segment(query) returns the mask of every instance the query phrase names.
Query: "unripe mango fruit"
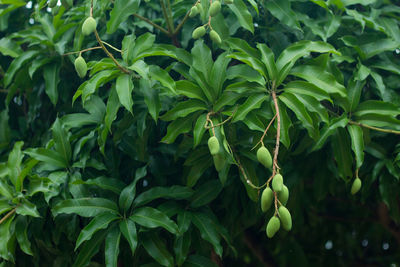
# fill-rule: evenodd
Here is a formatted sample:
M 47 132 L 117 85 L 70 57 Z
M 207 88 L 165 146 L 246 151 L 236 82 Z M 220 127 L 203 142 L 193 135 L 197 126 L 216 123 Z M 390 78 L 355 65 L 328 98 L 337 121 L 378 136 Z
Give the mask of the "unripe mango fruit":
M 201 27 L 198 27 L 193 31 L 192 36 L 193 39 L 197 39 L 203 37 L 205 35 L 206 31 L 205 27 L 203 26 L 199 26 Z
M 222 41 L 219 35 L 216 31 L 212 30 L 211 30 L 209 34 L 211 40 L 218 45 L 219 45 L 223 42 Z
M 362 185 L 362 183 L 361 179 L 357 177 L 353 182 L 351 189 L 351 194 L 353 195 L 357 193 L 360 189 Z
M 219 152 L 220 148 L 219 142 L 216 136 L 213 136 L 208 139 L 208 145 L 211 155 L 215 155 Z
M 87 65 L 83 57 L 81 56 L 80 56 L 75 60 L 74 65 L 75 65 L 75 69 L 79 77 L 82 78 L 86 76 L 87 69 Z
M 270 187 L 266 187 L 263 191 L 262 193 L 261 200 L 261 209 L 264 213 L 265 212 L 270 208 L 273 201 L 274 194 Z
M 283 178 L 281 174 L 277 174 L 273 177 L 272 182 L 272 187 L 274 191 L 278 193 L 282 191 L 283 187 Z
M 286 205 L 289 198 L 289 192 L 288 188 L 284 185 L 283 185 L 282 189 L 283 190 L 278 193 L 277 194 L 279 201 L 284 205 Z
M 190 11 L 189 16 L 191 18 L 195 17 L 199 12 L 198 8 L 196 7 L 198 6 L 193 6 Z
M 223 156 L 219 153 L 213 156 L 214 164 L 215 167 L 218 172 L 220 172 L 223 168 L 225 164 L 225 160 Z
M 88 35 L 94 32 L 97 26 L 96 20 L 92 17 L 88 17 L 84 22 L 82 26 L 82 34 L 84 35 Z
M 221 9 L 221 3 L 218 1 L 214 1 L 211 5 L 209 9 L 209 15 L 212 17 L 216 16 L 220 11 Z
M 202 5 L 200 2 L 196 4 L 196 6 L 198 10 L 198 11 L 200 14 L 203 13 L 204 10 Z
M 272 166 L 272 160 L 271 155 L 268 150 L 265 146 L 261 146 L 257 151 L 257 158 L 259 162 L 267 168 L 271 168 Z
M 278 231 L 280 227 L 280 221 L 278 217 L 274 216 L 269 220 L 269 221 L 266 228 L 266 233 L 268 237 L 268 238 L 272 238 Z
M 279 215 L 282 225 L 282 226 L 285 230 L 290 231 L 292 227 L 292 220 L 291 215 L 289 211 L 286 207 L 282 206 L 280 206 L 278 210 Z

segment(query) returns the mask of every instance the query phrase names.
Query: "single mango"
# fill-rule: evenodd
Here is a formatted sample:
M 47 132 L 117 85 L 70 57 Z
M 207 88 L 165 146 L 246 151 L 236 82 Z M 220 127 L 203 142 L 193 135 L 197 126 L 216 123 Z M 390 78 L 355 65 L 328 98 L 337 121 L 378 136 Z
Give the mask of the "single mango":
M 79 77 L 82 78 L 86 76 L 87 70 L 87 65 L 83 57 L 81 56 L 80 56 L 75 60 L 74 65 L 75 65 L 75 69 Z
M 268 237 L 268 238 L 272 238 L 280 228 L 280 221 L 278 217 L 274 216 L 269 220 L 269 221 L 266 228 L 266 233 Z
M 84 22 L 82 26 L 82 34 L 84 35 L 88 35 L 94 32 L 97 26 L 96 20 L 92 17 L 88 17 Z
M 192 36 L 193 39 L 198 39 L 204 36 L 206 32 L 206 30 L 204 26 L 199 26 L 201 27 L 198 27 L 193 31 Z
M 220 11 L 221 9 L 221 3 L 218 1 L 214 1 L 211 5 L 209 9 L 209 15 L 212 17 L 216 16 Z
M 259 162 L 267 168 L 271 168 L 272 166 L 272 159 L 271 155 L 268 150 L 265 146 L 261 146 L 257 151 L 257 158 Z
M 272 182 L 272 187 L 274 191 L 278 193 L 282 191 L 283 187 L 283 178 L 281 174 L 277 174 L 273 177 Z
M 193 6 L 190 11 L 189 16 L 191 18 L 195 17 L 198 13 L 199 15 L 199 11 L 197 7 L 198 6 Z
M 282 226 L 285 230 L 290 231 L 292 227 L 292 220 L 291 215 L 289 211 L 286 207 L 282 206 L 280 206 L 278 210 L 279 216 L 282 223 Z
M 362 185 L 362 183 L 361 179 L 357 177 L 353 182 L 351 189 L 351 194 L 353 195 L 357 193 L 360 189 Z
M 208 139 L 208 145 L 211 155 L 215 155 L 219 152 L 220 148 L 219 142 L 216 136 L 213 136 Z
M 273 192 L 270 187 L 266 187 L 263 191 L 262 193 L 261 200 L 261 209 L 264 213 L 265 212 L 271 207 L 273 200 L 274 195 Z

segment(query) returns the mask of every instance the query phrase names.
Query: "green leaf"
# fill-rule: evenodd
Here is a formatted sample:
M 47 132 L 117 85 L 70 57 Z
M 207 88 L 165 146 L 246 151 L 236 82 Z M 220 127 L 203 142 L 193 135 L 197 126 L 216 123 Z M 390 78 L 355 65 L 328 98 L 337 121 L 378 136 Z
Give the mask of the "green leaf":
M 349 111 L 352 112 L 356 109 L 359 103 L 361 97 L 361 93 L 363 88 L 366 83 L 364 80 L 364 82 L 360 81 L 356 81 L 352 79 L 350 79 L 347 86 L 348 90 L 348 98 L 350 105 Z
M 205 132 L 206 132 L 206 128 L 203 126 L 205 126 L 207 114 L 203 114 L 199 116 L 195 124 L 193 131 L 193 148 L 197 147 L 200 143 Z
M 361 127 L 356 125 L 348 125 L 347 128 L 351 138 L 352 144 L 352 149 L 355 155 L 356 161 L 356 167 L 357 169 L 361 167 L 364 160 L 364 146 L 363 131 Z
M 348 134 L 343 128 L 336 128 L 336 132 L 333 136 L 332 141 L 332 145 L 335 158 L 340 177 L 346 181 L 348 181 L 353 177 L 352 169 L 352 165 L 353 161 L 351 153 L 351 147 Z
M 100 214 L 93 219 L 81 230 L 76 242 L 75 250 L 84 242 L 91 239 L 94 234 L 100 230 L 103 229 L 107 228 L 109 224 L 113 221 L 118 219 L 118 216 L 114 213 L 106 212 L 101 214 Z
M 13 150 L 9 153 L 8 158 L 7 165 L 9 176 L 10 181 L 14 184 L 16 191 L 20 191 L 22 185 L 21 181 L 18 181 L 18 177 L 21 171 L 21 163 L 24 156 L 22 153 L 21 148 L 23 147 L 24 143 L 25 142 L 19 141 L 14 144 Z
M 137 234 L 136 227 L 134 222 L 128 218 L 127 219 L 121 220 L 119 224 L 120 231 L 128 242 L 130 246 L 132 254 L 133 257 L 138 244 L 138 239 Z
M 252 57 L 254 56 L 248 54 L 245 52 L 235 52 L 230 54 L 227 56 L 242 62 L 248 65 L 255 70 L 264 77 L 266 78 L 267 76 L 267 70 L 263 63 L 256 57 Z
M 187 233 L 180 236 L 176 236 L 174 242 L 173 248 L 176 256 L 176 261 L 179 267 L 180 266 L 185 262 L 185 261 L 188 254 L 190 250 L 191 240 L 191 233 Z
M 177 118 L 184 117 L 194 112 L 201 110 L 207 110 L 207 107 L 204 102 L 194 99 L 189 100 L 180 102 L 173 108 L 161 117 L 162 120 L 169 121 L 176 120 Z
M 18 216 L 16 220 L 15 229 L 15 233 L 18 243 L 20 247 L 23 252 L 32 256 L 34 255 L 31 249 L 31 244 L 28 238 L 27 233 L 28 228 L 27 217 L 23 216 Z
M 178 93 L 187 97 L 201 100 L 205 102 L 207 101 L 207 99 L 202 90 L 200 87 L 192 82 L 185 80 L 181 80 L 176 82 L 176 86 L 177 92 Z
M 253 82 L 255 82 L 261 85 L 265 85 L 265 81 L 262 75 L 248 65 L 246 64 L 237 64 L 239 65 L 235 65 L 228 68 L 226 74 L 226 79 L 231 79 L 240 78 L 246 81 Z
M 116 84 L 115 88 L 117 92 L 120 103 L 131 113 L 132 113 L 133 100 L 132 99 L 132 93 L 134 85 L 133 86 L 132 77 L 128 74 L 121 74 L 116 80 Z
M 119 251 L 119 248 L 121 233 L 118 227 L 113 227 L 108 233 L 106 237 L 105 244 L 105 262 L 107 267 L 117 267 Z
M 210 75 L 210 85 L 213 89 L 214 90 L 214 94 L 218 96 L 219 95 L 221 94 L 223 84 L 226 78 L 226 70 L 231 59 L 227 57 L 227 52 L 226 52 L 219 55 L 217 59 L 212 67 Z
M 266 10 L 267 8 L 271 13 L 271 14 L 277 18 L 283 23 L 287 25 L 300 31 L 301 31 L 300 25 L 296 17 L 296 13 L 291 9 L 290 2 L 289 0 L 270 0 L 265 3 Z
M 65 162 L 63 155 L 53 150 L 42 148 L 36 148 L 32 149 L 28 149 L 23 152 L 27 154 L 31 157 L 39 161 L 41 161 L 47 163 L 56 167 L 65 168 L 67 168 L 67 164 Z
M 167 71 L 155 65 L 151 65 L 149 68 L 149 73 L 151 78 L 160 82 L 164 87 L 169 89 L 169 91 L 168 91 L 171 95 L 175 95 L 177 94 L 175 86 L 175 82 L 170 76 Z
M 134 46 L 131 52 L 132 56 L 132 58 L 138 60 L 136 59 L 140 58 L 139 56 L 141 53 L 150 49 L 154 46 L 154 44 L 156 37 L 155 35 L 148 32 L 147 33 L 140 35 L 134 42 Z
M 242 120 L 244 120 L 248 113 L 253 110 L 260 108 L 262 104 L 268 97 L 266 94 L 257 94 L 255 95 L 251 95 L 243 104 L 239 106 L 233 118 L 232 122 L 236 122 Z
M 303 81 L 292 81 L 285 85 L 284 91 L 289 93 L 307 95 L 312 97 L 318 100 L 319 101 L 327 100 L 330 102 L 332 102 L 327 92 L 311 83 Z
M 33 50 L 27 50 L 22 54 L 11 62 L 10 66 L 8 67 L 7 71 L 4 75 L 4 87 L 8 87 L 11 83 L 15 75 L 22 67 L 28 61 L 39 54 L 39 51 Z
M 168 125 L 166 137 L 165 135 L 161 141 L 166 143 L 169 144 L 173 143 L 178 136 L 180 134 L 189 132 L 192 128 L 194 117 L 192 116 L 182 118 L 178 118 Z
M 192 221 L 193 223 L 198 229 L 202 238 L 203 239 L 211 243 L 212 244 L 217 255 L 222 256 L 223 249 L 220 243 L 220 236 L 212 221 L 210 217 L 204 213 L 199 212 L 196 212 L 192 213 Z
M 306 128 L 311 138 L 315 139 L 317 136 L 316 129 L 314 129 L 313 122 L 304 105 L 299 99 L 297 99 L 295 95 L 294 95 L 290 93 L 286 92 L 280 95 L 279 96 L 279 100 L 283 102 L 287 107 L 293 111 L 298 119 L 302 122 L 302 126 Z
M 57 118 L 52 127 L 52 132 L 54 143 L 55 149 L 63 158 L 66 165 L 68 165 L 71 159 L 72 154 L 71 149 L 71 147 L 68 138 L 68 133 L 63 126 L 58 118 Z
M 124 22 L 129 16 L 138 11 L 140 3 L 140 0 L 118 0 L 114 1 L 114 6 L 111 12 L 110 13 L 110 18 L 107 23 L 107 33 L 110 34 L 114 33 L 122 22 Z
M 211 51 L 208 46 L 204 44 L 203 40 L 197 40 L 194 45 L 191 51 L 191 53 L 193 57 L 193 61 L 191 66 L 203 74 L 205 79 L 205 82 L 208 82 L 210 77 L 211 70 L 214 64 L 212 59 L 211 52 Z
M 37 212 L 37 207 L 32 203 L 25 199 L 24 199 L 17 205 L 16 209 L 16 213 L 21 215 L 35 217 L 40 217 L 40 215 L 38 211 Z
M 210 267 L 217 267 L 218 265 L 214 262 L 208 258 L 203 256 L 194 254 L 195 255 L 190 255 L 185 262 L 183 266 L 184 267 L 201 267 L 205 266 Z
M 226 106 L 232 106 L 236 104 L 239 99 L 243 97 L 243 96 L 244 95 L 233 92 L 225 90 L 223 94 L 222 94 L 214 105 L 214 111 L 219 111 Z
M 393 117 L 400 115 L 400 108 L 396 105 L 391 103 L 375 100 L 367 100 L 367 101 L 360 103 L 356 109 L 353 114 L 356 116 L 362 116 L 368 114 L 374 114 L 385 115 Z
M 320 67 L 307 65 L 303 65 L 297 67 L 292 70 L 291 74 L 298 77 L 302 78 L 318 87 L 323 90 L 329 94 L 333 94 L 342 97 L 347 97 L 345 88 L 342 84 L 338 83 L 333 75 L 320 69 Z
M 93 179 L 89 179 L 85 181 L 79 180 L 73 182 L 73 184 L 83 184 L 96 186 L 103 189 L 111 191 L 119 195 L 120 195 L 121 191 L 125 188 L 125 184 L 120 180 L 118 179 L 102 176 Z
M 148 203 L 156 199 L 162 198 L 171 199 L 176 199 L 180 200 L 183 199 L 187 199 L 193 195 L 193 190 L 190 188 L 183 186 L 173 185 L 175 186 L 167 187 L 154 187 L 144 192 L 137 196 L 138 197 L 134 200 L 133 205 L 136 207 L 147 204 Z
M 75 261 L 73 266 L 76 267 L 86 266 L 89 264 L 90 260 L 98 251 L 106 236 L 107 232 L 108 231 L 101 231 L 97 233 L 96 233 L 91 240 L 87 241 L 82 247 Z
M 191 214 L 189 211 L 185 210 L 180 212 L 179 211 L 177 218 L 179 232 L 180 234 L 184 234 L 187 230 L 188 232 L 191 222 Z
M 240 25 L 252 33 L 254 33 L 253 17 L 250 12 L 249 12 L 245 3 L 241 0 L 234 0 L 234 4 L 229 4 L 228 6 L 236 16 Z
M 325 143 L 329 136 L 330 136 L 335 133 L 336 129 L 339 128 L 345 128 L 349 121 L 345 114 L 344 114 L 340 117 L 332 119 L 331 123 L 325 126 L 321 131 L 320 137 L 319 138 L 314 145 L 312 149 L 312 151 L 319 150 Z
M 44 67 L 43 71 L 43 75 L 45 82 L 45 89 L 46 93 L 50 99 L 54 106 L 55 104 L 56 106 L 58 99 L 58 90 L 57 86 L 60 81 L 59 77 L 60 65 L 56 63 L 52 63 L 54 64 L 49 64 Z
M 18 57 L 21 54 L 22 50 L 18 45 L 9 38 L 7 37 L 2 37 L 4 38 L 0 39 L 0 53 L 4 55 L 5 56 L 9 56 L 14 58 Z
M 191 203 L 190 206 L 194 208 L 209 204 L 212 201 L 216 198 L 222 190 L 222 186 L 220 181 L 218 180 L 212 180 L 203 184 L 197 188 L 196 189 L 194 194 L 191 199 Z
M 122 190 L 122 191 L 119 198 L 119 206 L 122 210 L 126 212 L 130 207 L 131 206 L 136 194 L 136 185 L 139 180 L 143 178 L 147 175 L 147 166 L 143 166 L 143 167 L 137 169 L 135 174 L 135 178 L 133 182 Z
M 156 260 L 157 262 L 163 266 L 169 267 L 173 267 L 174 265 L 174 259 L 172 255 L 168 251 L 164 241 L 158 236 L 154 233 L 147 232 L 149 233 L 144 234 L 142 239 L 141 237 L 141 239 L 143 246 L 150 256 Z
M 327 43 L 319 41 L 316 42 L 307 40 L 303 40 L 295 43 L 286 48 L 280 55 L 276 63 L 278 70 L 280 70 L 286 65 L 290 62 L 293 64 L 300 58 L 307 55 L 311 52 L 324 53 L 329 53 L 340 54 L 334 47 Z
M 159 113 L 161 106 L 158 90 L 155 89 L 151 81 L 146 79 L 140 79 L 139 84 L 140 84 L 140 88 L 139 88 L 144 97 L 144 100 L 148 108 L 148 110 L 155 122 L 157 122 Z
M 291 141 L 290 142 L 289 130 L 292 126 L 292 123 L 290 118 L 287 112 L 286 108 L 283 103 L 278 103 L 281 119 L 281 142 L 286 146 L 284 147 L 289 148 Z M 275 128 L 277 127 L 277 123 L 275 120 Z
M 79 199 L 69 199 L 61 201 L 52 209 L 54 216 L 59 215 L 57 214 L 64 213 L 71 214 L 73 213 L 83 217 L 93 217 L 101 214 L 106 212 L 116 214 L 118 214 L 118 208 L 114 201 L 102 198 L 81 198 Z
M 106 110 L 105 119 L 104 117 L 105 124 L 108 130 L 111 132 L 111 130 L 112 122 L 116 119 L 117 115 L 117 113 L 121 105 L 119 100 L 117 91 L 113 86 L 110 91 L 110 95 L 108 98 Z
M 1 238 L 0 247 L 0 257 L 4 259 L 9 261 L 13 260 L 13 256 L 10 252 L 8 246 L 9 241 L 12 237 L 13 233 L 11 230 L 12 223 L 15 216 L 16 215 L 13 215 L 6 219 L 0 225 L 0 234 Z
M 154 208 L 148 207 L 144 207 L 134 210 L 133 214 L 129 218 L 135 222 L 145 227 L 150 228 L 154 228 L 161 227 L 174 234 L 178 234 L 178 227 L 175 222 L 174 222 L 166 215 L 160 211 Z
M 266 67 L 268 72 L 268 76 L 270 80 L 276 81 L 278 77 L 277 78 L 278 73 L 277 68 L 275 63 L 274 54 L 270 48 L 267 45 L 259 43 L 258 42 L 257 47 L 261 53 L 261 60 L 264 64 Z

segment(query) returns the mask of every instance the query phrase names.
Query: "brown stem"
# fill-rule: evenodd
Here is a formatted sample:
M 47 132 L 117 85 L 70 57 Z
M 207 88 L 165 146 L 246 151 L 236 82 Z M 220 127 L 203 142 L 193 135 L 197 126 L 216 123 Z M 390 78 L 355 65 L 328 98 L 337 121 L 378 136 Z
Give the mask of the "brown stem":
M 170 36 L 170 35 L 169 31 L 164 28 L 161 26 L 155 23 L 149 19 L 135 13 L 132 15 L 146 22 L 154 27 L 158 29 L 165 34 L 169 36 Z
M 349 121 L 349 124 L 351 124 L 366 128 L 382 132 L 395 134 L 400 135 L 400 131 L 393 130 L 389 129 L 384 129 L 371 126 L 357 122 L 353 121 Z
M 276 173 L 276 169 L 278 168 L 279 169 L 277 162 L 278 154 L 279 154 L 280 138 L 280 133 L 281 125 L 279 108 L 277 99 L 276 92 L 274 89 L 272 92 L 272 95 L 275 107 L 277 123 L 277 128 L 276 143 L 274 152 L 273 165 L 273 175 L 277 174 Z
M 165 6 L 164 0 L 160 0 L 160 2 L 162 9 L 163 14 L 167 23 L 168 31 L 170 36 L 172 36 L 173 32 L 174 32 L 174 28 L 173 23 L 171 20 L 170 16 L 168 14 L 167 10 Z
M 177 35 L 178 34 L 180 30 L 189 18 L 190 11 L 188 11 L 182 21 L 179 23 L 174 32 L 173 35 Z
M 211 261 L 212 261 L 220 267 L 223 267 L 223 264 L 221 259 L 216 253 L 214 250 L 211 250 Z
M 123 72 L 127 74 L 130 74 L 131 72 L 123 67 L 118 62 L 114 57 L 108 50 L 104 45 L 96 29 L 94 32 L 97 40 L 103 50 L 104 50 L 108 57 L 110 57 L 119 69 Z
M 15 207 L 14 209 L 13 209 L 7 213 L 4 217 L 0 219 L 0 225 L 5 221 L 11 216 L 15 213 L 16 209 Z
M 0 92 L 3 93 L 8 93 L 8 90 L 4 89 L 0 89 Z
M 260 140 L 251 150 L 255 149 L 258 145 L 258 144 L 262 143 L 263 145 L 263 140 L 270 127 L 276 118 L 277 116 L 277 114 L 275 114 L 275 115 L 270 121 Z

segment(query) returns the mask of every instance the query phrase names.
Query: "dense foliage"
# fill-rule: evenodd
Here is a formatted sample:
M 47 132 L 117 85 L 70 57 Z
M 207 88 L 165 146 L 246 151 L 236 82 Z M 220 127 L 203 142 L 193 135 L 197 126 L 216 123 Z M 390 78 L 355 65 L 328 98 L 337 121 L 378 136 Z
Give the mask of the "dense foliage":
M 46 1 L 8 0 L 0 2 L 0 218 L 0 266 L 340 266 L 400 266 L 400 232 L 399 187 L 400 171 L 400 9 L 398 0 L 197 0 L 124 0 Z M 267 236 L 265 227 L 271 219 Z

